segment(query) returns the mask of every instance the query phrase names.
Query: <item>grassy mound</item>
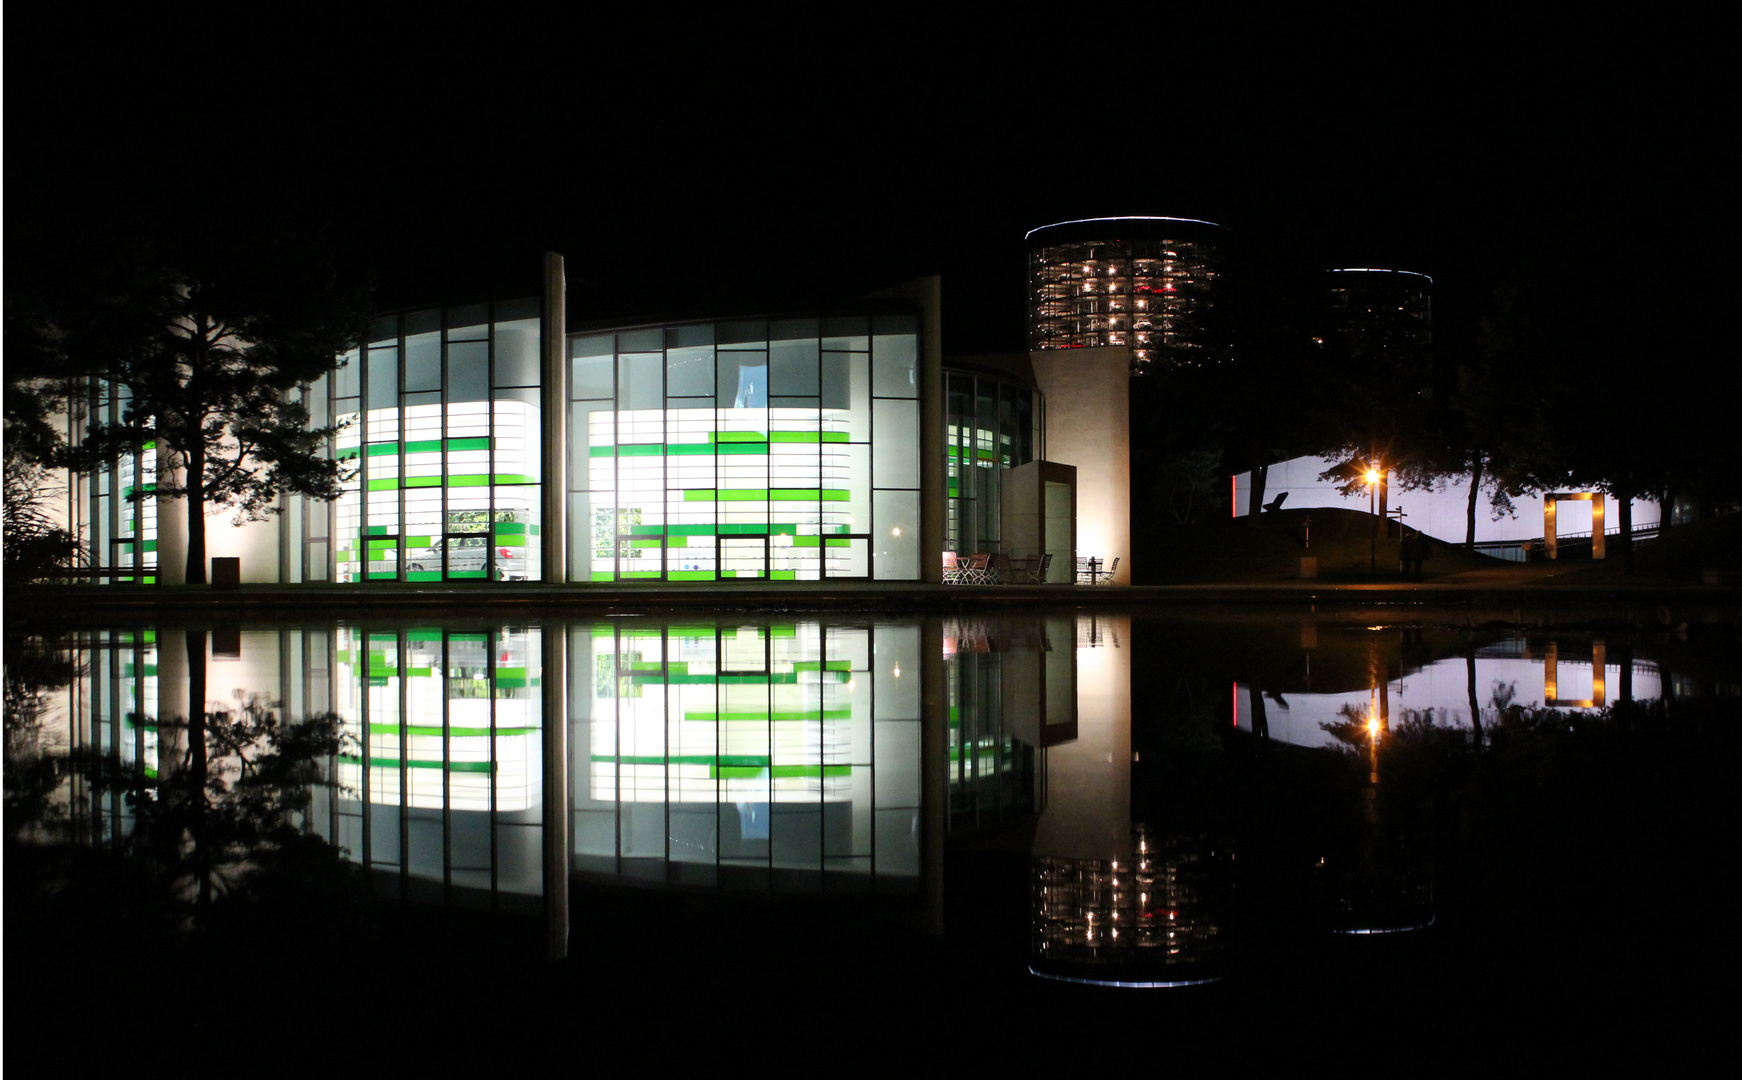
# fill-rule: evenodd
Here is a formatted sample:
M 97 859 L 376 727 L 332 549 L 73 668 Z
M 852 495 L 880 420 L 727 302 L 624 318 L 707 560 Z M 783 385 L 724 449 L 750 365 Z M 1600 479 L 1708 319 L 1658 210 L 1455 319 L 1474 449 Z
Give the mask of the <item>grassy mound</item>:
M 1640 574 L 1699 582 L 1706 568 L 1742 572 L 1742 514 L 1732 514 L 1725 517 L 1673 527 L 1656 539 L 1640 543 L 1636 549 L 1636 566 Z
M 1256 518 L 1219 519 L 1183 528 L 1158 530 L 1138 556 L 1139 584 L 1266 583 L 1299 578 L 1302 556 L 1318 558 L 1318 579 L 1332 581 L 1400 580 L 1399 566 L 1400 538 L 1395 524 L 1373 544 L 1375 516 L 1336 507 L 1271 511 Z M 1423 565 L 1424 581 L 1474 569 L 1506 565 L 1499 559 L 1466 553 L 1459 547 L 1428 538 L 1430 553 Z M 1310 542 L 1306 526 L 1311 517 Z

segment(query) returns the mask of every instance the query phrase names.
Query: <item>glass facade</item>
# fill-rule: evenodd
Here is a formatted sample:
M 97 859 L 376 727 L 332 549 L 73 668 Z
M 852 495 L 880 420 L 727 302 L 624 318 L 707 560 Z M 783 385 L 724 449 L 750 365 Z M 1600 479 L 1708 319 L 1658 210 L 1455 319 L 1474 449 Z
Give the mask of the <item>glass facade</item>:
M 972 374 L 952 379 L 961 399 L 946 432 L 922 428 L 921 311 L 904 301 L 878 301 L 852 313 L 685 322 L 571 333 L 552 349 L 541 299 L 421 309 L 381 316 L 333 372 L 297 390 L 313 425 L 338 429 L 327 451 L 350 469 L 335 502 L 289 496 L 276 520 L 276 568 L 268 538 L 252 534 L 244 581 L 351 582 L 563 581 L 622 585 L 655 582 L 922 580 L 922 490 L 936 493 L 945 476 L 922 477 L 922 444 L 939 437 L 982 468 L 955 479 L 968 547 L 997 537 L 997 471 L 1038 454 L 1036 393 Z M 79 505 L 92 518 L 93 563 L 156 570 L 156 500 L 128 498 L 151 490 L 156 456 L 147 448 L 88 480 Z M 545 515 L 564 513 L 567 551 L 544 550 Z M 561 462 L 560 489 L 547 492 L 545 472 Z M 123 404 L 93 398 L 93 407 L 114 411 Z
M 1113 218 L 1063 223 L 1034 230 L 1029 235 L 1029 346 L 1031 350 L 1127 345 L 1133 349 L 1134 373 L 1201 364 L 1203 326 L 1196 326 L 1214 300 L 1215 284 L 1222 270 L 1226 230 L 1212 223 L 1169 218 Z
M 596 582 L 861 579 L 912 580 L 920 577 L 920 464 L 918 315 L 905 313 L 700 322 L 570 335 L 570 578 Z
M 1015 381 L 972 372 L 951 370 L 945 373 L 947 400 L 945 446 L 947 477 L 947 505 L 944 550 L 963 554 L 1001 552 L 1002 471 L 1044 457 L 1042 396 L 1036 391 Z
M 409 312 L 377 319 L 365 346 L 346 355 L 339 370 L 310 391 L 311 422 L 341 424 L 334 452 L 357 470 L 336 504 L 306 503 L 301 516 L 304 577 L 342 582 L 375 581 L 536 580 L 540 577 L 540 309 L 536 299 Z
M 158 504 L 154 497 L 157 460 L 155 443 L 146 442 L 135 452 L 120 455 L 112 467 L 75 479 L 86 521 L 84 530 L 89 542 L 87 557 L 90 565 L 116 571 L 107 581 L 153 584 L 157 582 L 158 552 Z M 86 405 L 94 421 L 115 424 L 122 422 L 129 402 L 126 388 L 93 379 Z M 74 532 L 79 531 L 80 522 L 73 522 Z

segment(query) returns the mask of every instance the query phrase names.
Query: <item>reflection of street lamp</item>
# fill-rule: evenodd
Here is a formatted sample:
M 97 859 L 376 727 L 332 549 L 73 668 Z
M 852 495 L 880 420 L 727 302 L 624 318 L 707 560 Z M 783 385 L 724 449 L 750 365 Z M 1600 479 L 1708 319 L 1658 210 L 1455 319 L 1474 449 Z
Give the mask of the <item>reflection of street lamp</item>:
M 1376 574 L 1376 550 L 1378 531 L 1378 521 L 1376 513 L 1376 487 L 1382 475 L 1379 469 L 1371 464 L 1363 476 L 1369 487 L 1370 503 L 1370 514 L 1374 519 L 1373 531 L 1370 543 L 1370 574 Z

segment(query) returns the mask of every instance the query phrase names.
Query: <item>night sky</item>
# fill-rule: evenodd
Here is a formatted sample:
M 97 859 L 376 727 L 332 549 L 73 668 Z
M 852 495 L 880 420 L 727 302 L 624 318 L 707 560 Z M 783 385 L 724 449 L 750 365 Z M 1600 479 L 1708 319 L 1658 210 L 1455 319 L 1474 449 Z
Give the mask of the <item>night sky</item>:
M 1694 23 L 1422 15 L 1403 21 L 1383 6 L 1309 18 L 1203 21 L 1161 9 L 1071 27 L 1068 14 L 964 28 L 895 10 L 857 9 L 850 23 L 655 19 L 491 15 L 321 18 L 300 10 L 165 23 L 139 14 L 24 13 L 7 11 L 7 275 L 16 284 L 41 244 L 102 245 L 144 217 L 240 219 L 276 214 L 329 229 L 347 263 L 375 277 L 379 308 L 532 292 L 544 249 L 565 255 L 577 320 L 803 307 L 933 272 L 944 275 L 946 349 L 954 354 L 1023 347 L 1023 232 L 1036 225 L 1089 215 L 1156 214 L 1205 218 L 1231 226 L 1242 258 L 1414 269 L 1437 277 L 1436 318 L 1449 332 L 1473 321 L 1499 274 L 1546 227 L 1603 230 L 1733 271 L 1736 111 L 1719 29 Z

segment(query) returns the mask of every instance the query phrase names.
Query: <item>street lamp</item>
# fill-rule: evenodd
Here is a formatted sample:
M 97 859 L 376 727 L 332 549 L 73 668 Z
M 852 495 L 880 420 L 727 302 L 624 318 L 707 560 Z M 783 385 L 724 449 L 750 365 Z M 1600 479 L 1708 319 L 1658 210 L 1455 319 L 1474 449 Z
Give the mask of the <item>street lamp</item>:
M 1363 476 L 1369 487 L 1370 503 L 1370 516 L 1374 518 L 1373 530 L 1370 542 L 1370 574 L 1376 575 L 1376 553 L 1378 530 L 1378 521 L 1376 513 L 1376 487 L 1382 475 L 1381 471 L 1372 463 Z

